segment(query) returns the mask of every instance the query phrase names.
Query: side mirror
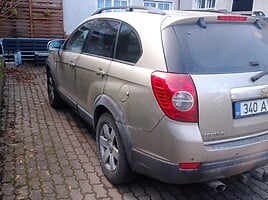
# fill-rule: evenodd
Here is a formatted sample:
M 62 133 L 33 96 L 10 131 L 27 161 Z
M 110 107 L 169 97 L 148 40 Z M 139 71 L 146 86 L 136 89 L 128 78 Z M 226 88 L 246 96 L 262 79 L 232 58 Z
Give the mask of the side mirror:
M 2 41 L 2 39 L 0 39 L 0 57 L 3 56 L 4 52 Z
M 61 47 L 64 42 L 64 40 L 62 39 L 57 39 L 49 41 L 47 47 L 48 51 L 59 51 Z

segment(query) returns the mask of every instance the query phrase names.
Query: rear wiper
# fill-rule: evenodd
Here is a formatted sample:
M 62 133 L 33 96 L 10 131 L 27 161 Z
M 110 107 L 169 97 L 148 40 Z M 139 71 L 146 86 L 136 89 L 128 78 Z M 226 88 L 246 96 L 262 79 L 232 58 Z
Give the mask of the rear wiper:
M 263 77 L 263 76 L 268 75 L 268 70 L 264 71 L 263 71 L 257 74 L 252 77 L 251 76 L 251 81 L 254 82 L 258 80 Z

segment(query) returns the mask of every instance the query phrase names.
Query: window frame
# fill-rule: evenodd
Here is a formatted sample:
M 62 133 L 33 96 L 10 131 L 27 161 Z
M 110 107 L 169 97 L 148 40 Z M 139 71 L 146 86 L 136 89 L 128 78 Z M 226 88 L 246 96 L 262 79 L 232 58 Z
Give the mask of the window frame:
M 88 23 L 93 23 L 91 29 L 88 33 L 83 45 L 82 50 L 79 54 L 83 54 L 96 57 L 100 57 L 105 59 L 109 59 L 115 61 L 123 63 L 131 64 L 133 65 L 137 63 L 141 57 L 143 53 L 143 49 L 140 37 L 138 33 L 135 28 L 126 22 L 119 20 L 111 18 L 103 18 L 99 19 L 93 19 L 89 20 L 82 24 L 69 36 L 64 44 L 61 48 L 61 51 L 68 51 L 73 52 L 65 48 L 67 44 L 69 39 L 80 29 Z M 89 48 L 91 38 L 94 30 L 98 21 L 102 21 L 105 20 L 119 22 L 119 26 L 117 31 L 115 40 L 113 48 L 113 52 L 111 57 L 103 56 L 98 54 L 92 53 L 91 53 L 85 49 Z M 123 24 L 127 25 L 132 30 L 136 37 L 138 41 L 140 50 L 140 54 L 138 55 L 136 60 L 135 62 L 131 62 L 114 58 L 116 57 L 118 41 L 120 34 L 121 28 Z
M 144 6 L 157 8 L 163 10 L 172 10 L 173 8 L 173 2 L 160 1 L 144 0 L 143 3 Z M 160 5 L 164 6 L 168 5 L 169 9 L 163 9 L 159 8 Z M 151 6 L 154 5 L 156 6 Z M 146 5 L 147 4 L 149 5 Z
M 195 7 L 198 9 L 215 9 L 216 7 L 216 0 L 195 0 Z M 204 4 L 204 8 L 203 6 Z
M 130 0 L 99 0 L 97 2 L 97 5 L 98 9 L 103 8 L 116 6 L 115 3 L 117 1 L 118 1 L 120 5 L 116 5 L 118 6 L 122 6 L 122 5 L 122 2 L 126 2 L 128 4 L 124 5 L 123 6 L 128 6 L 130 4 Z M 100 1 L 103 1 L 103 6 L 100 6 Z M 111 4 L 107 3 L 109 1 L 111 2 Z

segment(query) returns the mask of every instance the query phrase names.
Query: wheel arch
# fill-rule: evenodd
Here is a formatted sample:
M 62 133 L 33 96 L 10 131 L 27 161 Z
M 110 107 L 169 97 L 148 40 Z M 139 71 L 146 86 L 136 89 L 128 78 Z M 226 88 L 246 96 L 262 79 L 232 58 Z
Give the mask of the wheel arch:
M 128 162 L 131 163 L 131 154 L 133 147 L 133 145 L 130 132 L 127 125 L 127 120 L 123 112 L 114 100 L 110 97 L 106 95 L 102 95 L 98 97 L 97 97 L 95 101 L 94 106 L 93 124 L 95 131 L 99 119 L 102 114 L 106 112 L 110 113 L 114 119 L 124 146 L 125 152 L 127 156 Z
M 58 81 L 56 75 L 56 66 L 54 66 L 51 62 L 47 61 L 46 64 L 46 70 L 47 76 L 49 71 L 51 75 L 55 84 L 56 88 L 58 88 Z
M 120 108 L 112 98 L 106 95 L 102 95 L 97 97 L 94 103 L 94 128 L 96 128 L 97 122 L 102 113 L 107 112 L 109 112 L 114 118 L 116 123 L 128 124 L 125 122 L 127 121 L 124 116 L 123 113 Z

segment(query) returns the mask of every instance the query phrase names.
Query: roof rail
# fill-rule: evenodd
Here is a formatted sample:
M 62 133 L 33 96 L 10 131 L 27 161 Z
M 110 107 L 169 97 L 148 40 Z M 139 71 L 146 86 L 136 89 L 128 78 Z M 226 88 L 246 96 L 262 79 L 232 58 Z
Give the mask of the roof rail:
M 101 8 L 94 12 L 92 15 L 94 15 L 102 13 L 103 11 L 112 10 L 121 10 L 119 9 L 131 12 L 134 10 L 145 10 L 152 14 L 156 14 L 165 15 L 166 13 L 162 10 L 152 7 L 135 6 L 118 6 L 114 7 L 111 7 Z
M 222 13 L 224 14 L 231 13 L 229 12 L 225 9 L 221 9 L 217 10 L 213 9 L 191 9 L 189 10 L 183 10 L 186 11 L 190 11 L 205 12 L 218 13 Z

